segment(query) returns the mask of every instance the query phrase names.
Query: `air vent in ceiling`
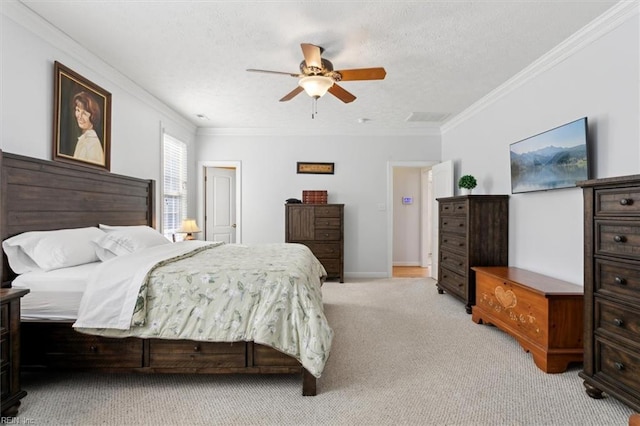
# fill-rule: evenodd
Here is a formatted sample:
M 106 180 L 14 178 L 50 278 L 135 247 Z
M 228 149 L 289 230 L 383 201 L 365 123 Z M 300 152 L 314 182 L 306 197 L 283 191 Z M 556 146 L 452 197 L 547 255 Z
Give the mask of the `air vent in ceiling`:
M 412 112 L 409 116 L 405 121 L 408 122 L 441 122 L 450 116 L 450 113 L 428 112 Z

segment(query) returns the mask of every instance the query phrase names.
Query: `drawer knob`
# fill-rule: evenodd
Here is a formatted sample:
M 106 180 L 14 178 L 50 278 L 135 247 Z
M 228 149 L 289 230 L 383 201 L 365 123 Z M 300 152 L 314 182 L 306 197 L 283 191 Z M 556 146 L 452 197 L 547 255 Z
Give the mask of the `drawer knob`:
M 626 285 L 627 282 L 626 279 L 618 276 L 616 276 L 614 280 L 616 284 L 622 285 Z
M 89 352 L 96 353 L 97 351 L 97 347 L 92 345 L 93 346 L 90 346 L 89 350 L 91 351 Z
M 621 319 L 616 318 L 616 319 L 613 320 L 614 324 L 619 327 L 622 327 L 624 325 L 624 321 Z
M 614 365 L 616 369 L 621 371 L 625 369 L 625 367 L 623 363 L 619 362 L 615 362 Z
M 627 198 L 624 198 L 620 199 L 620 204 L 625 206 L 632 205 L 633 203 L 633 199 Z
M 623 243 L 627 241 L 627 238 L 625 236 L 621 235 L 617 235 L 613 238 L 615 242 L 619 243 Z
M 194 352 L 199 352 L 201 348 L 200 349 L 200 345 L 195 345 L 194 348 Z

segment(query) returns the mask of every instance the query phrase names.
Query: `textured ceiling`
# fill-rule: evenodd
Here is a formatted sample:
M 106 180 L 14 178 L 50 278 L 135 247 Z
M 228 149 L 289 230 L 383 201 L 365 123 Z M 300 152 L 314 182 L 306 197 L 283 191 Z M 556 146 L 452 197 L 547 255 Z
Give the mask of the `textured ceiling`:
M 433 120 L 453 117 L 502 84 L 614 5 L 618 1 L 481 1 L 152 1 L 42 1 L 22 0 L 24 4 L 84 47 L 199 127 L 232 128 L 267 128 L 346 129 L 359 126 L 390 129 L 435 127 Z M 336 70 L 383 66 L 388 73 L 384 80 L 342 82 L 341 86 L 358 97 L 353 103 L 345 104 L 328 93 L 318 101 L 316 118 L 311 120 L 312 100 L 304 92 L 288 102 L 277 101 L 296 87 L 297 79 L 289 76 L 246 72 L 247 67 L 297 73 L 302 54 L 300 46 L 302 42 L 324 46 L 323 57 L 332 61 Z M 198 120 L 197 114 L 204 114 L 209 120 Z

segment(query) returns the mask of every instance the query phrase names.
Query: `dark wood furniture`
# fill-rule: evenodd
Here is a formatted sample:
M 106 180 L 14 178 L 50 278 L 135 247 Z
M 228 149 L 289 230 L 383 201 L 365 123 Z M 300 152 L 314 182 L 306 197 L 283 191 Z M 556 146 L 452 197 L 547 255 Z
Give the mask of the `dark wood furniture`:
M 27 231 L 96 226 L 100 223 L 115 225 L 146 225 L 154 227 L 155 186 L 153 181 L 118 175 L 81 166 L 31 158 L 0 152 L 0 240 Z M 161 342 L 139 338 L 116 339 L 81 334 L 72 329 L 71 322 L 22 322 L 23 367 L 44 367 L 60 369 L 84 369 L 115 372 L 184 373 L 223 374 L 232 373 L 272 374 L 276 373 L 302 374 L 303 395 L 316 395 L 316 379 L 298 361 L 271 348 L 250 342 L 222 343 L 202 343 L 186 341 Z M 10 269 L 3 252 L 2 282 L 11 281 L 15 275 Z
M 0 308 L 1 312 L 0 325 L 0 339 L 1 357 L 0 361 L 1 375 L 1 413 L 2 417 L 16 417 L 20 401 L 27 393 L 21 389 L 20 380 L 20 355 L 21 351 L 20 338 L 20 298 L 28 293 L 30 290 L 19 290 L 2 288 L 0 291 Z
M 584 368 L 580 375 L 584 380 L 587 393 L 594 398 L 601 398 L 604 391 L 640 412 L 640 175 L 589 180 L 577 183 L 583 188 L 584 206 L 584 240 L 585 342 Z
M 436 285 L 440 294 L 446 292 L 463 301 L 467 313 L 471 314 L 471 308 L 475 301 L 475 273 L 470 266 L 506 266 L 508 262 L 508 195 L 467 195 L 436 199 L 439 203 L 439 226 L 438 281 Z
M 523 269 L 511 267 L 472 267 L 476 274 L 476 303 L 472 309 L 472 320 L 477 323 L 492 324 L 514 337 L 524 350 L 532 354 L 536 366 L 546 373 L 563 373 L 572 362 L 583 362 L 583 287 L 578 285 Z
M 301 243 L 309 247 L 314 254 L 324 266 L 329 278 L 337 278 L 342 284 L 344 280 L 344 204 L 286 204 L 285 227 L 286 232 L 285 241 L 292 243 Z

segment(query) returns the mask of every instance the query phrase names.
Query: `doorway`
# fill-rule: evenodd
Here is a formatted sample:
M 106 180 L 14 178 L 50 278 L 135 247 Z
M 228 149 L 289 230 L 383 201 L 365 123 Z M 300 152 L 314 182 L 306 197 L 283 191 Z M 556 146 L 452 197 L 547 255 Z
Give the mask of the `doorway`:
M 387 192 L 388 196 L 387 204 L 388 208 L 387 221 L 388 246 L 387 255 L 387 276 L 429 276 L 430 272 L 431 237 L 430 168 L 438 162 L 408 161 L 393 161 L 388 163 L 388 168 L 387 172 L 388 180 Z M 403 250 L 409 246 L 411 253 L 407 255 L 398 251 Z M 411 183 L 403 184 L 403 179 L 407 179 Z M 405 257 L 401 260 L 396 259 L 399 255 Z
M 237 161 L 210 161 L 200 163 L 198 168 L 199 178 L 198 198 L 199 212 L 198 219 L 204 230 L 204 239 L 210 241 L 223 241 L 227 243 L 242 243 L 241 204 L 241 163 Z

